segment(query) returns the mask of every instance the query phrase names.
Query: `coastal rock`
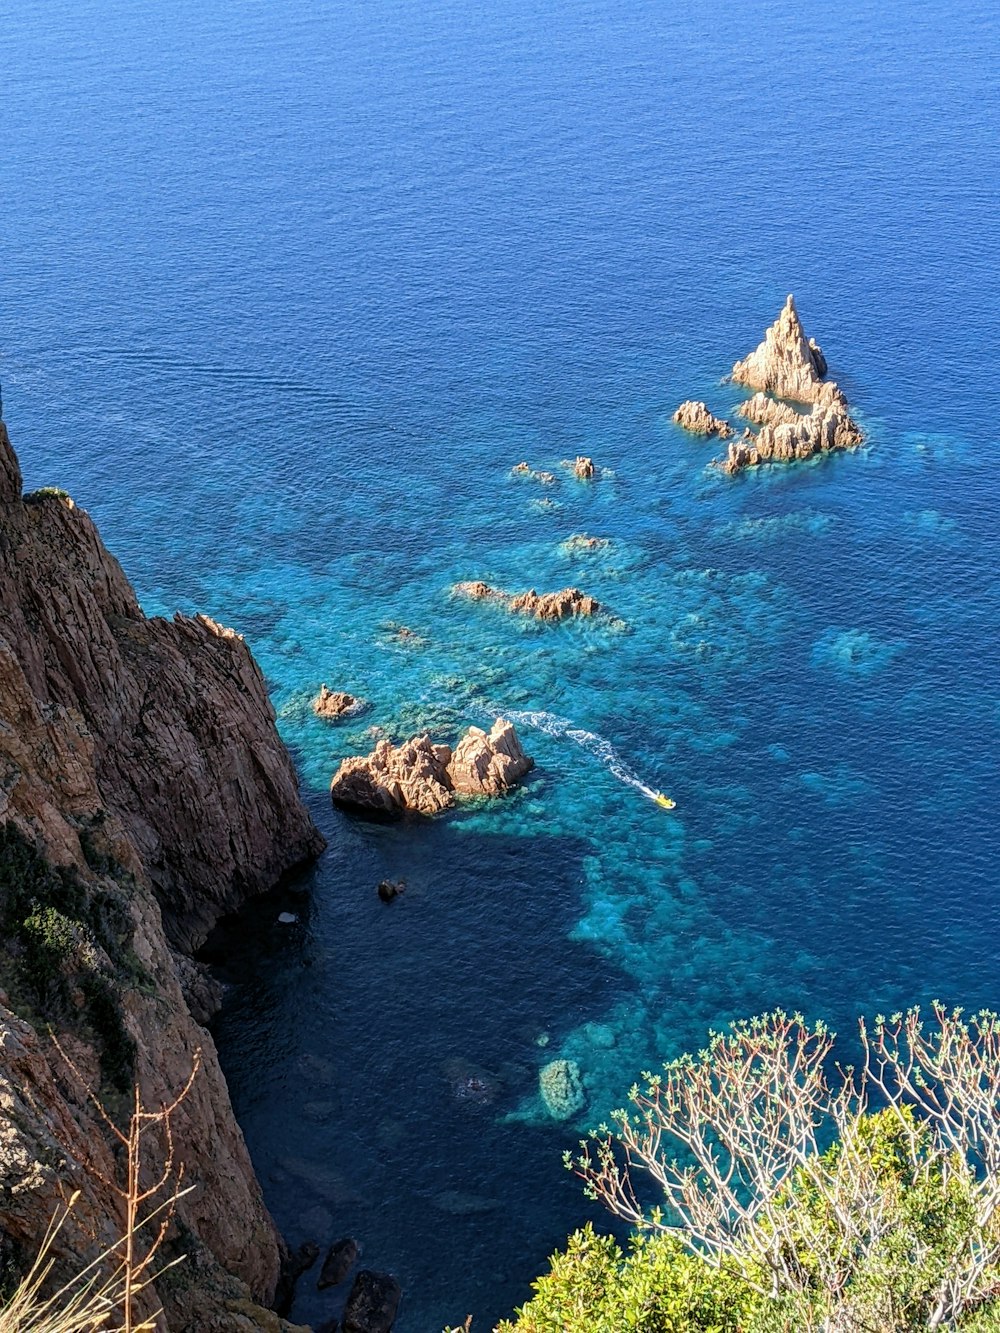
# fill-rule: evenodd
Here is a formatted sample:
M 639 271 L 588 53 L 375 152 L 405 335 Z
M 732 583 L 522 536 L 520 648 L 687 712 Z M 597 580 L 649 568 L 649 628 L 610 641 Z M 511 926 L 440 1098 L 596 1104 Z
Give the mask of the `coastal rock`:
M 473 600 L 495 600 L 508 601 L 510 595 L 479 580 L 456 583 L 452 589 L 453 594 Z
M 833 392 L 825 395 L 822 401 L 815 403 L 810 414 L 799 414 L 776 425 L 763 425 L 756 436 L 748 432 L 741 440 L 730 442 L 727 459 L 722 463 L 723 470 L 732 475 L 746 468 L 773 462 L 786 462 L 803 460 L 822 452 L 853 448 L 863 441 L 863 433 L 847 412 L 846 403 L 835 384 L 824 386 Z
M 331 691 L 324 682 L 317 696 L 313 701 L 313 710 L 317 716 L 332 719 L 353 715 L 361 711 L 365 702 L 345 692 L 339 692 Z
M 345 1280 L 360 1255 L 359 1245 L 355 1239 L 348 1237 L 337 1241 L 331 1246 L 324 1260 L 316 1288 L 321 1290 L 338 1285 Z
M 413 738 L 396 747 L 386 740 L 380 741 L 368 756 L 349 757 L 342 762 L 331 783 L 331 796 L 334 804 L 349 808 L 394 815 L 409 810 L 430 815 L 445 809 L 454 803 L 447 775 L 447 766 L 451 758 L 449 746 L 435 746 L 427 735 Z
M 792 297 L 790 293 L 777 319 L 767 330 L 763 340 L 751 354 L 734 365 L 731 378 L 735 382 L 785 398 L 808 403 L 815 402 L 819 396 L 823 379 L 827 372 L 827 362 L 820 349 L 813 340 L 806 338 Z
M 513 727 L 508 721 L 497 719 L 489 733 L 472 726 L 457 745 L 448 766 L 448 775 L 454 792 L 464 795 L 497 796 L 509 790 L 531 769 L 533 762 L 525 753 Z
M 456 583 L 452 589 L 453 594 L 476 600 L 491 600 L 504 603 L 510 612 L 545 620 L 554 620 L 578 616 L 593 616 L 601 611 L 601 604 L 594 598 L 575 588 L 566 588 L 556 592 L 540 594 L 533 589 L 517 594 L 512 594 L 479 581 Z
M 673 421 L 689 432 L 710 436 L 715 435 L 725 439 L 733 434 L 732 429 L 728 422 L 713 415 L 702 400 L 689 400 L 681 404 L 673 416 Z
M 59 1239 L 57 1276 L 88 1263 L 121 1235 L 120 1201 L 108 1185 L 118 1177 L 118 1158 L 83 1084 L 67 1068 L 47 1033 L 49 1022 L 86 1080 L 115 1097 L 135 1080 L 147 1108 L 171 1101 L 191 1072 L 193 1051 L 202 1049 L 202 1068 L 173 1118 L 174 1149 L 195 1189 L 180 1200 L 168 1247 L 183 1245 L 198 1281 L 149 1287 L 140 1303 L 145 1314 L 164 1304 L 164 1327 L 216 1328 L 238 1306 L 242 1328 L 288 1327 L 255 1302 L 271 1303 L 279 1275 L 280 1245 L 233 1112 L 212 1040 L 191 1014 L 204 1018 L 218 1001 L 214 988 L 186 955 L 217 920 L 324 846 L 299 797 L 294 770 L 277 734 L 262 675 L 241 637 L 205 617 L 148 618 L 86 512 L 53 491 L 20 497 L 20 472 L 5 429 L 0 425 L 0 876 L 29 872 L 40 898 L 53 883 L 71 883 L 81 923 L 71 929 L 101 940 L 66 959 L 72 1003 L 49 1011 L 15 947 L 23 925 L 7 879 L 0 887 L 5 928 L 0 943 L 5 987 L 0 1012 L 0 1182 L 4 1235 L 31 1255 L 69 1189 L 80 1194 Z M 143 1166 L 154 1180 L 164 1162 L 165 1145 L 150 1134 Z M 99 988 L 101 1010 L 89 1010 L 86 986 Z
M 572 465 L 572 470 L 575 477 L 580 480 L 591 480 L 595 478 L 596 474 L 595 466 L 592 459 L 586 456 L 577 456 Z
M 539 1087 L 542 1099 L 551 1116 L 558 1120 L 567 1120 L 586 1106 L 586 1095 L 583 1087 L 580 1069 L 575 1061 L 558 1059 L 544 1066 L 539 1072 Z
M 415 737 L 397 747 L 382 739 L 368 756 L 354 756 L 343 761 L 331 781 L 331 798 L 336 805 L 373 813 L 396 816 L 407 810 L 430 815 L 452 806 L 456 795 L 498 796 L 510 788 L 533 764 L 526 756 L 510 723 L 498 718 L 488 734 L 473 726 L 459 742 L 454 753 L 447 745 L 434 745 L 427 735 Z
M 389 1275 L 362 1269 L 355 1278 L 344 1310 L 342 1323 L 343 1333 L 390 1333 L 396 1314 L 401 1296 L 401 1289 L 397 1281 Z
M 399 1307 L 401 1292 L 399 1282 L 387 1273 L 373 1273 L 367 1269 L 362 1269 L 354 1281 L 344 1309 L 343 1333 L 390 1333 Z
M 165 1304 L 165 1325 L 210 1329 L 231 1300 L 264 1317 L 256 1301 L 271 1302 L 279 1275 L 280 1242 L 260 1192 L 212 1042 L 185 1002 L 185 991 L 201 1019 L 217 1004 L 217 993 L 194 963 L 178 961 L 202 940 L 215 922 L 324 845 L 301 800 L 259 669 L 241 638 L 204 616 L 149 619 L 87 514 L 53 491 L 20 497 L 20 467 L 0 424 L 0 909 L 4 916 L 0 955 L 4 976 L 0 1031 L 0 1229 L 26 1253 L 33 1253 L 69 1188 L 80 1195 L 59 1240 L 59 1273 L 80 1268 L 120 1235 L 120 1201 L 107 1183 L 117 1179 L 116 1153 L 80 1079 L 69 1071 L 48 1035 L 49 1021 L 95 1093 L 136 1083 L 147 1107 L 172 1101 L 192 1070 L 192 1053 L 201 1048 L 201 1071 L 172 1119 L 174 1150 L 195 1190 L 180 1200 L 176 1214 L 198 1282 L 149 1288 L 141 1305 Z M 67 957 L 75 1003 L 49 1012 L 15 946 L 22 921 L 4 876 L 29 865 L 39 897 L 52 882 L 72 882 L 77 912 L 96 925 L 73 925 L 77 938 L 94 931 L 101 942 Z M 165 1145 L 150 1134 L 143 1166 L 154 1179 L 164 1161 Z M 102 1008 L 90 1010 L 85 985 L 99 988 Z
M 513 613 L 526 615 L 545 620 L 553 620 L 581 616 L 588 617 L 597 614 L 601 609 L 600 602 L 576 588 L 566 588 L 555 593 L 539 594 L 533 589 L 509 598 L 508 609 Z
M 751 398 L 740 405 L 737 410 L 742 417 L 760 426 L 776 426 L 781 424 L 796 423 L 802 415 L 794 406 L 769 397 L 764 392 L 757 392 Z

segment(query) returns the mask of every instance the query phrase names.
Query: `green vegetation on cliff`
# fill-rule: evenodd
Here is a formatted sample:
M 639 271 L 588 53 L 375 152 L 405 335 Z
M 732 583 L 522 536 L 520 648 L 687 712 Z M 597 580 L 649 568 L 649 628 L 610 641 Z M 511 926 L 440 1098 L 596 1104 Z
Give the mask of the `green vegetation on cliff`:
M 54 1023 L 87 1030 L 97 1041 L 104 1080 L 117 1091 L 127 1091 L 132 1086 L 135 1047 L 122 1018 L 122 990 L 141 981 L 141 970 L 131 948 L 134 925 L 124 900 L 125 887 L 108 880 L 111 861 L 99 852 L 93 834 L 80 838 L 90 867 L 104 877 L 99 885 L 89 883 L 71 867 L 53 867 L 11 822 L 0 826 L 0 929 L 4 938 L 0 954 L 0 980 L 14 1010 L 33 1023 Z

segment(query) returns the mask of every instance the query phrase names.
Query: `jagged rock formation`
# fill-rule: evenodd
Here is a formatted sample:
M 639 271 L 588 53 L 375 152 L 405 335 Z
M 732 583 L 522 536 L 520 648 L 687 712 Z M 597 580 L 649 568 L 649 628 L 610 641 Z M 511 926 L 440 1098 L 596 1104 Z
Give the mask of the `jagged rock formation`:
M 728 438 L 732 433 L 732 427 L 724 420 L 713 415 L 702 400 L 688 400 L 681 404 L 673 416 L 673 421 L 690 432 L 708 436 L 717 435 L 721 438 Z
M 316 715 L 328 719 L 335 719 L 346 716 L 350 716 L 362 711 L 365 706 L 365 702 L 345 692 L 339 692 L 331 691 L 324 682 L 317 696 L 313 701 L 313 709 Z
M 196 1047 L 203 1048 L 203 1068 L 173 1123 L 177 1153 L 195 1190 L 179 1203 L 191 1278 L 150 1294 L 166 1304 L 165 1328 L 286 1328 L 255 1303 L 274 1296 L 281 1247 L 261 1196 L 209 1034 L 192 1019 L 181 985 L 193 986 L 199 970 L 177 954 L 200 942 L 215 920 L 323 846 L 299 798 L 294 770 L 279 739 L 261 674 L 241 638 L 204 617 L 149 620 L 86 513 L 57 491 L 22 496 L 19 464 L 0 424 L 0 978 L 0 1207 L 4 1231 L 30 1258 L 63 1191 L 82 1191 L 57 1248 L 61 1265 L 88 1261 L 121 1232 L 119 1204 L 101 1178 L 114 1179 L 118 1167 L 83 1088 L 35 1023 L 50 1021 L 86 1079 L 112 1099 L 135 1079 L 147 1105 L 157 1106 L 184 1085 Z M 146 1169 L 155 1171 L 164 1148 L 150 1140 Z
M 331 797 L 336 805 L 395 817 L 408 810 L 431 816 L 453 805 L 456 796 L 498 796 L 511 789 L 534 763 L 524 752 L 511 723 L 499 718 L 488 733 L 472 726 L 455 748 L 433 744 L 427 735 L 412 738 L 397 747 L 382 739 L 368 756 L 349 757 L 341 763 L 331 782 Z
M 481 581 L 459 582 L 453 588 L 453 593 L 473 600 L 490 600 L 504 603 L 510 612 L 544 620 L 556 620 L 578 616 L 590 617 L 602 611 L 601 604 L 596 599 L 575 588 L 566 588 L 556 592 L 540 594 L 533 589 L 517 594 L 512 594 L 493 587 Z
M 827 369 L 826 359 L 814 340 L 806 338 L 792 297 L 790 293 L 777 319 L 766 331 L 764 339 L 750 355 L 734 365 L 731 377 L 734 382 L 798 401 L 809 403 L 817 400 Z
M 760 426 L 768 425 L 772 426 L 797 422 L 802 414 L 790 404 L 768 397 L 764 392 L 757 392 L 751 398 L 740 405 L 737 410 L 740 415 L 751 422 Z
M 757 349 L 733 368 L 732 379 L 759 391 L 738 409 L 743 416 L 761 427 L 757 435 L 747 430 L 741 439 L 731 442 L 722 469 L 730 474 L 764 463 L 803 460 L 821 452 L 855 447 L 862 442 L 863 434 L 851 416 L 848 401 L 836 382 L 823 380 L 828 368 L 824 354 L 812 339 L 806 339 L 791 294 L 778 317 Z M 768 397 L 768 393 L 811 405 L 809 413 L 798 412 L 791 404 Z

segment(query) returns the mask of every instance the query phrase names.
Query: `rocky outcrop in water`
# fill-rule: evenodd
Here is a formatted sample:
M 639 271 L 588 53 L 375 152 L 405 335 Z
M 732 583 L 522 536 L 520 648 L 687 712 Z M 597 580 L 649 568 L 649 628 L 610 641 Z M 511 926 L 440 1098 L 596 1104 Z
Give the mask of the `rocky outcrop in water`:
M 790 293 L 777 319 L 767 330 L 763 340 L 751 354 L 734 365 L 731 377 L 734 382 L 781 397 L 808 403 L 817 400 L 827 369 L 826 359 L 814 340 L 806 338 L 792 297 Z
M 540 594 L 533 589 L 517 594 L 512 594 L 493 587 L 481 581 L 457 583 L 453 588 L 453 594 L 475 600 L 489 600 L 503 603 L 510 612 L 544 620 L 557 620 L 576 616 L 590 617 L 602 611 L 601 604 L 594 598 L 575 588 L 566 588 L 556 592 Z
M 592 459 L 587 456 L 577 456 L 572 464 L 569 464 L 574 476 L 580 480 L 593 480 L 596 475 L 596 469 Z
M 748 431 L 738 440 L 731 443 L 722 469 L 730 474 L 765 463 L 801 461 L 823 452 L 853 448 L 863 442 L 863 434 L 850 415 L 846 400 L 836 385 L 831 382 L 823 386 L 823 392 L 808 414 L 788 409 L 780 415 L 775 413 L 775 424 L 764 424 L 756 435 Z
M 337 806 L 396 817 L 407 810 L 431 816 L 453 805 L 456 796 L 499 796 L 509 790 L 532 766 L 532 761 L 524 752 L 510 722 L 498 718 L 488 734 L 475 726 L 469 729 L 453 751 L 448 745 L 435 745 L 427 735 L 414 737 L 398 746 L 382 739 L 368 756 L 349 757 L 341 763 L 331 782 L 331 798 Z
M 313 701 L 313 710 L 317 716 L 334 720 L 342 717 L 355 715 L 364 709 L 365 703 L 349 693 L 331 691 L 324 682 L 317 696 Z
M 343 1318 L 343 1333 L 390 1333 L 396 1314 L 401 1296 L 400 1286 L 392 1276 L 363 1269 L 356 1276 L 345 1307 Z
M 764 392 L 757 392 L 737 408 L 737 412 L 748 421 L 761 426 L 766 425 L 773 426 L 796 422 L 802 414 L 792 405 L 767 396 Z
M 85 1079 L 112 1099 L 136 1082 L 150 1107 L 170 1099 L 188 1077 L 195 1048 L 203 1049 L 202 1069 L 173 1121 L 177 1155 L 195 1189 L 178 1204 L 182 1229 L 168 1244 L 188 1251 L 192 1281 L 149 1292 L 166 1305 L 163 1328 L 275 1329 L 286 1326 L 254 1302 L 270 1302 L 278 1278 L 280 1247 L 233 1113 L 211 1036 L 192 1019 L 181 988 L 194 980 L 178 955 L 201 941 L 215 920 L 323 846 L 301 802 L 291 761 L 279 740 L 262 676 L 241 637 L 205 618 L 146 619 L 117 561 L 107 552 L 90 518 L 59 491 L 22 495 L 18 463 L 0 422 L 0 1079 L 0 1192 L 3 1232 L 31 1256 L 61 1198 L 77 1188 L 81 1195 L 56 1247 L 60 1268 L 88 1261 L 121 1233 L 120 1203 L 107 1186 L 119 1167 L 82 1084 L 63 1063 L 42 1026 L 50 1023 Z M 153 1173 L 165 1149 L 150 1139 L 145 1165 Z
M 846 397 L 836 383 L 824 379 L 828 369 L 826 359 L 814 341 L 805 337 L 791 294 L 778 317 L 757 349 L 733 368 L 732 379 L 759 391 L 738 409 L 742 416 L 761 427 L 756 434 L 747 430 L 741 438 L 730 443 L 722 469 L 731 475 L 762 463 L 801 461 L 820 453 L 856 447 L 864 437 L 851 415 Z M 801 412 L 780 397 L 811 405 L 809 412 Z
M 728 422 L 713 415 L 702 400 L 688 400 L 681 404 L 673 416 L 673 421 L 690 432 L 707 436 L 717 435 L 721 438 L 726 438 L 732 434 L 732 429 Z

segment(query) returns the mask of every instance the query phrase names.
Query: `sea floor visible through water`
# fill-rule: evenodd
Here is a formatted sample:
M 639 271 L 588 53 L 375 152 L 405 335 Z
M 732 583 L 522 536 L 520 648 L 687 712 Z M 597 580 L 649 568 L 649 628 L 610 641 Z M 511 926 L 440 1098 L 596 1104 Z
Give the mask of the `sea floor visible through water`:
M 93 0 L 38 9 L 13 0 L 6 113 L 4 411 L 29 484 L 65 486 L 93 515 L 151 613 L 202 610 L 243 632 L 262 666 L 308 802 L 331 845 L 314 868 L 219 928 L 207 953 L 231 985 L 214 1033 L 270 1210 L 291 1243 L 356 1235 L 368 1266 L 397 1273 L 404 1290 L 398 1333 L 431 1333 L 472 1313 L 480 1331 L 511 1310 L 571 1228 L 598 1214 L 560 1159 L 622 1097 L 641 1070 L 703 1043 L 709 1028 L 780 1004 L 828 1021 L 849 1039 L 858 1015 L 930 999 L 997 1006 L 998 513 L 990 463 L 998 428 L 982 354 L 996 331 L 996 11 L 985 3 L 816 7 L 738 3 L 727 24 L 706 7 L 455 3 L 207 6 Z M 708 466 L 718 449 L 671 424 L 682 398 L 728 414 L 743 395 L 723 378 L 775 317 L 789 289 L 868 434 L 857 452 L 730 479 Z M 537 766 L 511 797 L 423 820 L 378 825 L 332 810 L 326 790 L 339 758 L 371 749 L 373 726 L 397 740 L 424 729 L 441 741 L 508 715 Z M 480 578 L 513 591 L 581 586 L 614 616 L 544 625 L 450 595 L 455 581 Z M 537 1097 L 539 1068 L 562 1056 L 580 1064 L 588 1103 L 570 1122 L 554 1121 Z M 370 701 L 365 713 L 330 725 L 309 706 L 322 681 Z M 340 1308 L 305 1275 L 293 1316 L 318 1323 Z M 548 488 L 509 475 L 521 459 L 558 477 Z M 560 464 L 589 454 L 602 475 L 579 483 Z M 577 532 L 609 539 L 603 549 L 567 551 Z M 384 878 L 407 880 L 390 905 L 375 893 Z M 663 811 L 640 788 L 677 800 Z

